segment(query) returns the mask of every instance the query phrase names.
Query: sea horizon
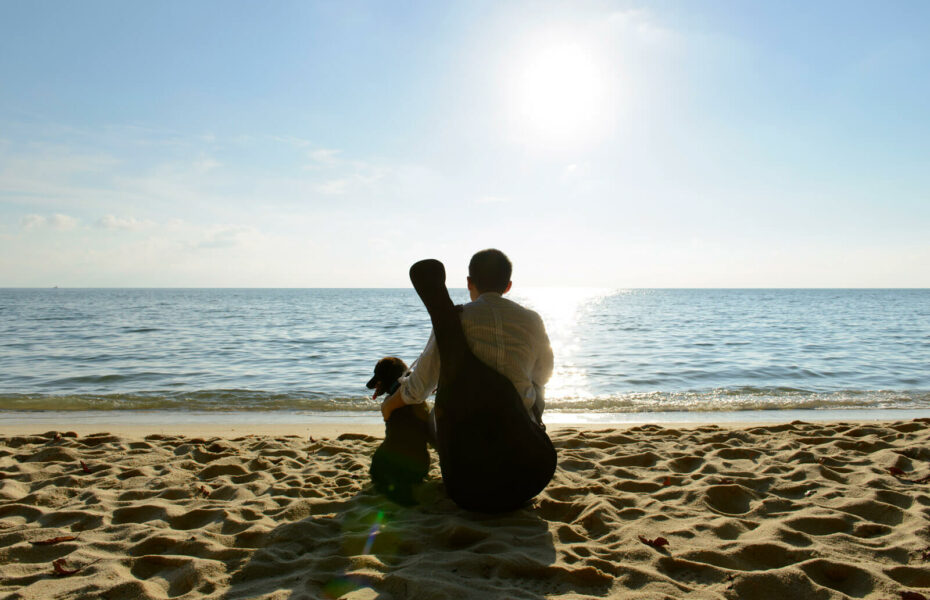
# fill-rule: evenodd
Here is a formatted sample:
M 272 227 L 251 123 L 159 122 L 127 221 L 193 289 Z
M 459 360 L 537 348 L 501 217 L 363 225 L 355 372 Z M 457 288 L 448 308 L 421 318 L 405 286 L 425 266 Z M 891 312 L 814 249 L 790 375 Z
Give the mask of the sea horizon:
M 65 286 L 54 285 L 50 286 L 0 286 L 0 290 L 38 290 L 59 289 L 82 290 L 401 290 L 412 289 L 412 286 Z M 539 290 L 577 289 L 610 290 L 618 291 L 625 290 L 828 290 L 928 290 L 930 287 L 922 286 L 909 287 L 905 286 L 840 286 L 836 287 L 802 286 L 671 286 L 567 286 L 518 286 L 518 289 Z M 452 286 L 448 290 L 463 290 L 467 288 Z

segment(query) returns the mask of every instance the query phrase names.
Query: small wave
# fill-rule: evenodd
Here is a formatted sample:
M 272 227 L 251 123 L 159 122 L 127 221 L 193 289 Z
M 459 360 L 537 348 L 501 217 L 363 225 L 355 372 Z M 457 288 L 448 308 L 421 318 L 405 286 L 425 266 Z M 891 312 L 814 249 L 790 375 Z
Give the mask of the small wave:
M 361 412 L 378 410 L 381 402 L 366 396 L 346 397 L 331 397 L 310 392 L 306 394 L 284 393 L 231 389 L 194 391 L 169 391 L 165 390 L 128 394 L 85 394 L 63 395 L 19 394 L 0 395 L 0 410 L 25 411 L 53 410 L 58 411 L 162 410 L 181 411 L 245 411 L 302 410 L 322 412 Z
M 852 390 L 825 393 L 792 388 L 762 388 L 747 387 L 705 391 L 628 393 L 604 396 L 547 398 L 545 410 L 578 413 L 639 413 L 669 411 L 702 412 L 815 409 L 930 409 L 930 390 Z M 334 395 L 311 391 L 281 392 L 241 389 L 218 389 L 190 391 L 162 390 L 122 394 L 4 394 L 0 395 L 0 410 L 27 411 L 53 410 L 58 411 L 162 410 L 185 411 L 254 411 L 299 410 L 319 412 L 362 412 L 377 411 L 381 401 L 360 395 Z
M 49 381 L 43 384 L 44 386 L 51 387 L 65 386 L 83 384 L 111 384 L 120 382 L 158 379 L 165 377 L 171 377 L 172 373 L 150 372 L 141 372 L 137 373 L 75 376 Z
M 791 388 L 738 388 L 698 392 L 657 392 L 624 394 L 620 396 L 600 396 L 596 397 L 547 399 L 546 409 L 567 412 L 645 412 L 668 411 L 703 412 L 814 409 L 881 409 L 898 408 L 917 409 L 930 408 L 930 391 L 853 390 L 834 392 L 815 392 Z
M 83 315 L 71 315 L 69 316 L 53 316 L 35 317 L 31 320 L 36 321 L 68 321 L 79 320 L 83 318 Z

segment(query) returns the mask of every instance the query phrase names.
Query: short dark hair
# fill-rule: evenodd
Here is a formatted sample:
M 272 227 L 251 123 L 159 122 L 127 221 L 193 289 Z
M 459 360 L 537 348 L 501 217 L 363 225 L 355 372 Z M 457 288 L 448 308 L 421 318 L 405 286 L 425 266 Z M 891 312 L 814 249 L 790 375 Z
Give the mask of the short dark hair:
M 469 263 L 469 276 L 474 286 L 480 293 L 487 292 L 493 292 L 504 293 L 511 281 L 512 265 L 507 256 L 498 249 L 485 249 L 474 254 Z

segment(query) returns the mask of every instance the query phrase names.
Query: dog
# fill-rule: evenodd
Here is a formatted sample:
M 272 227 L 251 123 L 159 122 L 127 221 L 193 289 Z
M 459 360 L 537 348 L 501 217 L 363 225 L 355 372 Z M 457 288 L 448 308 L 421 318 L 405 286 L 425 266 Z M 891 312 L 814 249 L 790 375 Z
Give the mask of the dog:
M 430 459 L 428 448 L 428 412 L 424 404 L 405 405 L 392 413 L 385 427 L 385 439 L 373 455 L 370 470 L 371 479 L 376 490 L 398 504 L 411 505 L 416 503 L 413 493 L 413 487 L 423 481 L 429 471 Z M 397 390 L 399 380 L 408 370 L 407 365 L 400 358 L 386 357 L 378 361 L 374 369 L 374 374 L 367 384 L 368 389 L 374 390 L 372 398 L 376 399 L 383 394 L 390 394 Z
M 402 359 L 388 356 L 383 358 L 376 363 L 373 376 L 365 386 L 369 389 L 374 390 L 372 398 L 374 399 L 383 394 L 392 392 L 391 388 L 398 382 L 399 378 L 406 374 L 408 370 L 406 363 Z

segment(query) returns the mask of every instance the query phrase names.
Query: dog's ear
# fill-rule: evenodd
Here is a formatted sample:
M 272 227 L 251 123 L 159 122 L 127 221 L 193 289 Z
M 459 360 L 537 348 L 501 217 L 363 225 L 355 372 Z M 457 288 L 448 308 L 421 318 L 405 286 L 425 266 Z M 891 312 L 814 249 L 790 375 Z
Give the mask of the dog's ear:
M 399 373 L 398 377 L 399 376 L 404 374 L 407 370 L 407 366 L 405 362 L 399 358 L 395 357 L 391 357 L 392 359 L 392 371 Z
M 378 364 L 383 363 L 383 370 L 380 371 L 383 377 L 383 381 L 387 382 L 396 380 L 407 372 L 407 366 L 405 362 L 399 358 L 395 357 L 386 357 Z

